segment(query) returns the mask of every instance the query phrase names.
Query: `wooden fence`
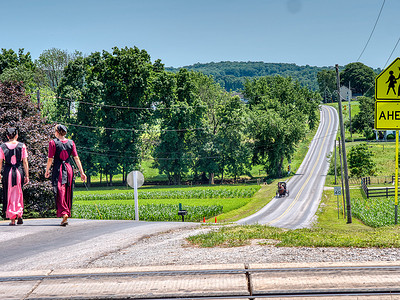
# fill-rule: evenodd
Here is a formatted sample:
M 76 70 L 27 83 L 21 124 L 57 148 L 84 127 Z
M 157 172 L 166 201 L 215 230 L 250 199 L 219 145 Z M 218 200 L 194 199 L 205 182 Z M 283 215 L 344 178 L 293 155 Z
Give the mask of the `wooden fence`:
M 368 187 L 368 185 L 371 185 L 371 178 L 369 177 L 363 177 L 365 178 L 361 178 L 361 186 L 367 198 L 374 197 L 386 197 L 395 196 L 395 187 Z M 394 176 L 392 176 L 390 181 L 385 181 L 385 183 L 393 183 L 395 179 L 394 180 Z

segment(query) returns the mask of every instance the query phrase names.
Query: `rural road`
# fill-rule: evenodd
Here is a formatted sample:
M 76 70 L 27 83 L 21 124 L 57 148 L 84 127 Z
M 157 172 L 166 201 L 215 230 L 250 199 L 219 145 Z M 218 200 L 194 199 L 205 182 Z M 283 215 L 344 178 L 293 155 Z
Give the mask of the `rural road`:
M 264 207 L 256 213 L 237 222 L 239 224 L 263 224 L 271 226 L 292 229 L 309 227 L 312 223 L 320 202 L 325 181 L 329 166 L 327 155 L 334 150 L 334 144 L 338 127 L 338 114 L 334 108 L 327 106 L 321 106 L 320 115 L 321 113 L 320 124 L 315 136 L 310 145 L 309 150 L 303 162 L 293 177 L 286 183 L 290 193 L 288 197 L 279 198 L 275 198 Z
M 71 219 L 68 226 L 64 227 L 59 226 L 60 219 L 34 219 L 25 221 L 22 226 L 8 226 L 8 221 L 0 221 L 0 259 L 1 271 L 55 269 L 86 268 L 110 253 L 114 253 L 119 251 L 152 236 L 174 230 L 198 227 L 200 224 L 176 222 L 147 222 L 112 220 L 93 220 Z

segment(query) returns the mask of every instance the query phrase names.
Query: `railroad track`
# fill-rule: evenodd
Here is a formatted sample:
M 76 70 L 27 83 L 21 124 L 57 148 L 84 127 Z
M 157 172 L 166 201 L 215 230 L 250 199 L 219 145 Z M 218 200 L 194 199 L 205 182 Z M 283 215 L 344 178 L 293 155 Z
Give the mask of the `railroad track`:
M 67 295 L 58 293 L 57 291 L 68 291 L 70 299 L 220 299 L 295 298 L 300 299 L 320 297 L 343 297 L 349 299 L 366 296 L 382 297 L 388 295 L 400 295 L 400 265 L 378 266 L 287 267 L 277 268 L 260 268 L 244 265 L 243 268 L 230 268 L 170 270 L 127 271 L 87 272 L 83 270 L 67 273 L 52 271 L 45 273 L 20 276 L 14 274 L 10 276 L 0 275 L 0 299 L 65 299 Z M 13 292 L 17 291 L 19 287 L 24 290 L 20 296 L 7 294 L 7 287 L 14 287 Z

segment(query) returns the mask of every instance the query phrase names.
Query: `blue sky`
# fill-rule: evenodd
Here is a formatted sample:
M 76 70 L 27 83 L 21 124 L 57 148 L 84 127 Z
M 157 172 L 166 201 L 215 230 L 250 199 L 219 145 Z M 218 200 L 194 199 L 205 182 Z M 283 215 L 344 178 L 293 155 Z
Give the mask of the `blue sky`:
M 294 63 L 300 65 L 323 66 L 344 65 L 357 61 L 371 33 L 384 0 L 165 0 L 22 0 L 16 1 L 0 0 L 0 48 L 12 49 L 25 48 L 35 60 L 43 51 L 54 47 L 70 51 L 78 50 L 86 54 L 101 50 L 112 51 L 112 47 L 136 46 L 147 51 L 153 60 L 160 59 L 167 66 L 179 67 L 196 63 L 227 61 L 260 61 L 278 63 Z M 365 51 L 359 61 L 373 68 L 384 67 L 400 36 L 400 0 L 386 0 L 374 33 Z M 400 43 L 390 59 L 389 63 L 400 55 Z

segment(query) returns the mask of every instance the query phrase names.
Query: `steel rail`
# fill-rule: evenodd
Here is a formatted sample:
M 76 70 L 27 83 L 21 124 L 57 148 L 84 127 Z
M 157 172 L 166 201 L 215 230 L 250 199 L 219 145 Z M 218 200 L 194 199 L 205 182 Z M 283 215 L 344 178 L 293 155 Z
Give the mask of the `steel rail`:
M 399 272 L 400 276 L 400 265 L 396 265 L 394 266 L 350 266 L 316 267 L 275 268 L 263 268 L 223 269 L 195 270 L 178 270 L 156 271 L 115 272 L 103 273 L 88 273 L 66 274 L 52 274 L 17 276 L 10 276 L 0 277 L 0 282 L 23 281 L 28 281 L 47 280 L 54 279 L 52 280 L 75 278 L 85 278 L 108 277 L 139 277 L 162 276 L 200 275 L 241 274 L 245 275 L 249 274 L 253 275 L 257 273 L 304 273 L 349 272 L 363 271 L 388 272 Z

